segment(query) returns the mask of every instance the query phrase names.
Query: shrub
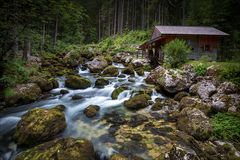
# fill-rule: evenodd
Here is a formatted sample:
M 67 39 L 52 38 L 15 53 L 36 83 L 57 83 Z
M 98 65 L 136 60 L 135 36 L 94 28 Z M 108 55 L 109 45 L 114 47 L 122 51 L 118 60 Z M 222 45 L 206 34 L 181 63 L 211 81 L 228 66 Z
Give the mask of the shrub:
M 26 82 L 31 74 L 36 73 L 37 68 L 33 66 L 26 66 L 24 62 L 20 59 L 13 59 L 15 60 L 8 61 L 3 64 L 4 72 L 1 78 L 0 79 L 0 84 L 1 82 L 4 86 L 5 87 L 13 87 L 17 84 Z
M 195 73 L 196 71 L 197 76 L 204 76 L 207 70 L 207 65 L 203 64 L 204 63 L 200 63 L 194 66 Z
M 223 113 L 219 113 L 215 115 L 211 118 L 211 120 L 213 127 L 213 135 L 217 138 L 225 140 L 227 140 L 235 142 L 239 142 L 240 136 L 240 116 L 239 114 Z
M 240 64 L 238 63 L 229 63 L 227 64 L 223 67 L 222 68 L 220 72 L 219 79 L 223 81 L 230 81 L 238 85 L 239 87 L 240 85 Z
M 168 67 L 175 68 L 179 67 L 183 64 L 188 60 L 188 55 L 191 51 L 190 47 L 188 46 L 184 40 L 174 39 L 176 40 L 173 40 L 163 46 L 164 58 L 164 64 Z

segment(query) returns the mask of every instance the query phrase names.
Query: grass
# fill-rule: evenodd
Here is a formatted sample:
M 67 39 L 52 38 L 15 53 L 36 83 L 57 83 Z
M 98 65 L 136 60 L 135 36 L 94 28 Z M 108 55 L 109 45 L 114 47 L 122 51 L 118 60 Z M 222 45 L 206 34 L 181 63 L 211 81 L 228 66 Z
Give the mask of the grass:
M 218 113 L 211 118 L 211 122 L 213 126 L 213 135 L 217 138 L 229 141 L 238 142 L 240 142 L 240 116 L 239 114 L 227 113 Z
M 29 66 L 24 63 L 21 59 L 14 59 L 10 61 L 8 61 L 3 64 L 4 72 L 1 78 L 0 79 L 0 84 L 1 82 L 4 86 L 4 88 L 13 87 L 17 84 L 23 83 L 28 81 L 30 75 L 31 75 L 37 72 L 37 67 L 33 66 Z
M 187 63 L 193 65 L 194 68 L 196 72 L 199 76 L 201 76 L 205 75 L 206 72 L 208 67 L 213 65 L 217 67 L 219 71 L 218 72 L 218 77 L 217 75 L 218 80 L 223 81 L 230 81 L 240 86 L 240 62 L 211 62 L 205 61 L 199 60 L 201 61 L 191 61 Z

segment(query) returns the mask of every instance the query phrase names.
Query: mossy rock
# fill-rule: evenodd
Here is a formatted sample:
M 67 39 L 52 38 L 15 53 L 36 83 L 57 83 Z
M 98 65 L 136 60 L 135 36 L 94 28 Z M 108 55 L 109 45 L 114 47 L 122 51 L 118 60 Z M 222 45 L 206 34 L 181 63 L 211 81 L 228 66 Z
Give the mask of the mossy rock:
M 128 100 L 124 101 L 124 106 L 127 108 L 131 110 L 134 110 L 144 108 L 148 106 L 148 100 L 152 99 L 151 98 L 149 95 L 145 94 L 140 94 L 142 95 L 137 95 L 133 97 Z
M 180 100 L 184 97 L 190 96 L 190 94 L 186 92 L 183 91 L 178 93 L 174 96 L 174 100 L 178 101 L 182 101 Z
M 152 111 L 156 111 L 161 110 L 163 106 L 161 102 L 159 101 L 158 101 L 152 105 L 151 109 Z
M 137 74 L 140 76 L 144 76 L 144 69 L 142 68 L 137 68 L 135 69 Z
M 59 86 L 58 81 L 54 78 L 53 78 L 48 79 L 52 82 L 53 88 L 58 88 Z
M 16 157 L 16 160 L 49 160 L 53 159 L 62 160 L 66 159 L 73 160 L 95 160 L 95 155 L 93 146 L 91 142 L 87 140 L 82 139 L 66 138 L 62 138 L 60 139 L 56 139 L 39 145 L 33 148 L 27 150 L 23 152 Z
M 125 90 L 123 87 L 119 87 L 117 88 L 112 92 L 111 96 L 113 100 L 114 100 L 118 98 L 119 94 Z
M 183 97 L 180 102 L 180 109 L 183 109 L 187 107 L 194 108 L 196 108 L 200 110 L 206 114 L 207 115 L 209 115 L 211 111 L 211 106 L 208 104 L 204 102 L 197 98 L 191 97 L 185 96 L 187 97 Z
M 119 73 L 118 68 L 117 68 L 114 66 L 109 66 L 103 70 L 102 75 L 105 76 L 111 76 L 115 77 L 119 75 Z
M 14 139 L 17 141 L 18 145 L 30 145 L 35 144 L 49 140 L 50 140 L 65 129 L 66 125 L 66 123 L 65 116 L 63 111 L 65 107 L 63 105 L 59 105 L 54 108 L 50 109 L 36 108 L 29 111 L 25 114 L 23 115 L 21 119 L 18 123 L 16 129 L 16 131 L 14 135 Z
M 134 70 L 133 66 L 129 65 L 129 66 L 123 69 L 122 72 L 122 73 L 132 75 L 134 75 Z
M 98 78 L 95 83 L 95 87 L 98 88 L 102 88 L 110 83 L 109 82 L 107 79 L 103 78 Z
M 110 159 L 111 160 L 128 160 L 128 158 L 123 155 L 119 154 L 113 154 Z
M 91 86 L 91 81 L 89 79 L 81 77 L 82 76 L 73 75 L 69 75 L 71 76 L 68 76 L 65 82 L 66 87 L 74 89 L 85 89 Z
M 38 76 L 34 76 L 30 78 L 30 82 L 38 84 L 38 85 L 41 89 L 41 90 L 45 92 L 47 91 L 51 91 L 49 90 L 53 89 L 53 85 L 52 81 L 45 77 Z
M 42 92 L 40 88 L 37 84 L 33 83 L 29 83 L 27 84 L 21 84 L 16 86 L 15 88 L 11 89 L 11 95 L 9 95 L 5 96 L 5 99 L 6 105 L 10 107 L 23 104 L 27 104 L 37 100 L 41 94 Z
M 89 105 L 88 107 L 83 110 L 85 111 L 83 111 L 85 115 L 89 118 L 91 118 L 95 117 L 100 109 L 101 108 L 97 105 Z
M 189 107 L 185 108 L 179 113 L 177 120 L 177 127 L 178 129 L 183 131 L 194 137 L 196 139 L 202 141 L 208 140 L 211 136 L 213 131 L 212 126 L 209 119 L 203 112 L 196 108 L 192 108 Z

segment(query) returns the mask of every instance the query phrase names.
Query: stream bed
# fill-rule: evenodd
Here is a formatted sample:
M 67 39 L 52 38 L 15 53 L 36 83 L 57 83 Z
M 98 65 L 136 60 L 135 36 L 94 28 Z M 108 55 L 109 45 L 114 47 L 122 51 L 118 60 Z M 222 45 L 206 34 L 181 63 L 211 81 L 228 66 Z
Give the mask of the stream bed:
M 147 88 L 150 86 L 143 81 L 149 73 L 145 71 L 144 76 L 138 76 L 135 72 L 134 76 L 126 75 L 124 73 L 125 78 L 113 77 L 105 77 L 111 82 L 103 88 L 95 88 L 94 86 L 97 76 L 99 75 L 90 73 L 88 69 L 83 70 L 81 66 L 78 67 L 78 74 L 91 80 L 92 86 L 86 89 L 82 89 L 74 90 L 66 88 L 64 82 L 66 77 L 58 77 L 59 87 L 50 91 L 50 95 L 48 98 L 26 105 L 10 108 L 0 113 L 0 160 L 6 160 L 13 159 L 19 153 L 26 149 L 17 146 L 17 144 L 11 139 L 15 128 L 22 115 L 30 109 L 38 107 L 45 108 L 51 108 L 57 105 L 62 104 L 66 106 L 65 112 L 65 116 L 67 124 L 67 128 L 65 130 L 60 136 L 65 137 L 84 138 L 92 141 L 95 150 L 99 152 L 102 158 L 107 157 L 113 153 L 118 151 L 115 142 L 110 140 L 112 138 L 109 134 L 109 129 L 111 125 L 102 119 L 104 115 L 113 112 L 111 111 L 116 111 L 125 115 L 126 116 L 131 116 L 135 114 L 135 112 L 129 111 L 123 106 L 123 102 L 131 97 L 133 91 Z M 89 105 L 96 105 L 100 106 L 100 111 L 96 118 L 87 118 L 82 111 Z M 128 86 L 128 89 L 122 92 L 115 101 L 111 99 L 111 94 L 115 88 L 123 85 Z M 157 98 L 165 98 L 153 89 L 151 97 L 153 102 Z M 113 65 L 119 69 L 119 75 L 124 67 L 122 64 L 114 63 Z M 72 96 L 79 95 L 84 98 L 77 100 L 72 100 Z M 65 88 L 69 93 L 62 95 L 59 91 Z M 139 155 L 147 159 L 151 159 L 143 152 Z M 144 109 L 144 112 L 149 112 L 149 107 Z

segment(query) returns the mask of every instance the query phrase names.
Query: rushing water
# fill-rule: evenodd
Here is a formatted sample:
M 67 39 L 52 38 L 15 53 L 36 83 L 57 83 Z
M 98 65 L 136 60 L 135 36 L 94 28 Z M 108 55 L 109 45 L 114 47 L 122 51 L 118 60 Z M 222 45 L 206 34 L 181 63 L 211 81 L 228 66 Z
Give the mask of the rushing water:
M 63 137 L 71 136 L 76 138 L 80 137 L 82 138 L 86 138 L 92 141 L 96 150 L 100 151 L 104 155 L 110 155 L 114 150 L 111 146 L 105 145 L 99 137 L 108 133 L 109 125 L 104 122 L 100 120 L 105 113 L 108 113 L 114 110 L 118 110 L 123 112 L 126 114 L 132 114 L 128 111 L 121 105 L 124 101 L 129 99 L 133 90 L 138 90 L 141 88 L 146 88 L 147 84 L 143 81 L 149 73 L 145 72 L 145 76 L 138 76 L 135 72 L 135 75 L 131 77 L 126 74 L 124 78 L 112 77 L 106 77 L 111 82 L 106 86 L 100 89 L 94 87 L 95 82 L 98 75 L 91 74 L 88 69 L 83 71 L 80 65 L 78 69 L 80 75 L 87 78 L 91 80 L 92 86 L 86 89 L 73 90 L 66 88 L 64 83 L 65 79 L 64 77 L 58 77 L 59 88 L 51 90 L 51 95 L 47 99 L 43 100 L 30 104 L 14 108 L 10 108 L 1 113 L 0 114 L 0 160 L 14 159 L 14 156 L 23 149 L 17 147 L 17 146 L 12 139 L 13 131 L 21 117 L 25 113 L 30 109 L 36 107 L 47 108 L 51 108 L 59 104 L 62 104 L 66 106 L 65 115 L 67 123 L 67 127 L 62 134 Z M 83 114 L 83 109 L 92 104 L 93 105 L 98 105 L 101 107 L 99 115 L 95 118 L 91 119 L 87 118 Z M 122 85 L 127 85 L 129 89 L 124 91 L 119 95 L 117 100 L 112 100 L 111 95 L 112 91 L 117 87 Z M 157 97 L 163 97 L 154 90 L 153 89 L 152 98 L 153 102 Z M 79 100 L 72 100 L 71 97 L 76 94 L 84 97 Z M 121 64 L 114 63 L 116 64 L 112 64 L 119 69 L 121 75 L 121 70 L 125 67 Z M 69 91 L 69 94 L 62 95 L 59 93 L 61 89 L 65 89 Z

